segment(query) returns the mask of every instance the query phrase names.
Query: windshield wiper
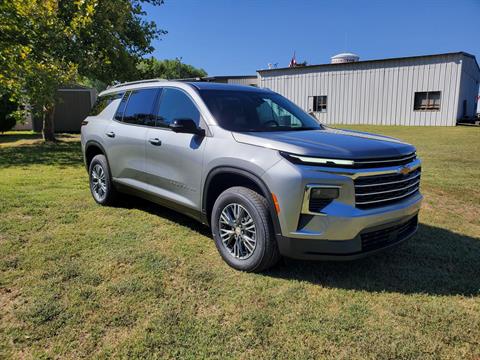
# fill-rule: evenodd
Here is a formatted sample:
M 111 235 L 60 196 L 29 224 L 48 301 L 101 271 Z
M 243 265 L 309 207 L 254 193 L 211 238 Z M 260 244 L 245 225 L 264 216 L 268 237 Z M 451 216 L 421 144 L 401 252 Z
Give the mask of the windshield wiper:
M 292 128 L 290 129 L 296 131 L 307 130 L 319 130 L 322 128 L 318 127 L 297 127 L 299 128 L 294 127 L 296 128 Z
M 280 126 L 278 127 L 258 128 L 244 129 L 240 130 L 236 130 L 236 131 L 243 132 L 270 132 L 289 131 L 294 131 L 315 130 L 322 130 L 322 128 L 320 127 L 296 127 Z

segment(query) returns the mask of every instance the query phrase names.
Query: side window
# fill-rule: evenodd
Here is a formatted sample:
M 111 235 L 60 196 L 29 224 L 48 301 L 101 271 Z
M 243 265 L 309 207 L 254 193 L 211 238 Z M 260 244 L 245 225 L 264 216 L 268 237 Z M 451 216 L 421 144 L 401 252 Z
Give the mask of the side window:
M 123 95 L 123 91 L 122 93 L 118 93 L 105 95 L 98 97 L 89 114 L 90 116 L 94 116 L 98 115 L 113 101 L 122 97 Z
M 200 121 L 200 114 L 194 103 L 192 101 L 185 93 L 179 90 L 170 88 L 163 88 L 159 110 L 156 122 L 156 127 L 168 127 L 171 122 L 176 119 L 192 119 L 198 126 Z
M 125 93 L 117 109 L 115 116 L 115 120 L 120 121 L 122 121 L 126 105 L 128 101 L 130 93 L 130 91 L 129 91 Z
M 133 90 L 130 94 L 123 116 L 123 122 L 131 124 L 142 125 L 147 125 L 152 126 L 154 122 L 154 116 L 153 114 L 155 102 L 158 91 L 158 89 L 141 89 L 139 90 Z

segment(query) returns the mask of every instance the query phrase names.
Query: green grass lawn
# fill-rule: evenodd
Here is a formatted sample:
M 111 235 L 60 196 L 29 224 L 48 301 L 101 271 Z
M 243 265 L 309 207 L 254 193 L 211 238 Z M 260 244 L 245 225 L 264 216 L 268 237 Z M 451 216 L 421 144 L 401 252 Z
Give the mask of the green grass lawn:
M 284 358 L 479 359 L 480 352 L 480 127 L 430 128 L 360 127 L 354 129 L 380 133 L 401 138 L 416 145 L 424 162 L 422 189 L 425 196 L 418 234 L 404 244 L 370 258 L 346 263 L 307 262 L 287 260 L 274 269 L 263 274 L 240 273 L 227 267 L 218 255 L 208 229 L 179 214 L 144 201 L 127 198 L 117 207 L 103 207 L 96 205 L 90 195 L 78 137 L 69 135 L 58 145 L 43 145 L 38 136 L 29 133 L 0 135 L 0 358 L 104 358 L 111 357 L 134 358 Z

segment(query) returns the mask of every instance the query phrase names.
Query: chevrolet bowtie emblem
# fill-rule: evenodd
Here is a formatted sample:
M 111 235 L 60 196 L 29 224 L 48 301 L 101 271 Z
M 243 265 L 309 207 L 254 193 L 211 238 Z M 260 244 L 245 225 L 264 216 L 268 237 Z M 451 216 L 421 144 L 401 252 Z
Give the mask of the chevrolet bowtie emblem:
M 409 167 L 405 166 L 399 170 L 399 173 L 403 174 L 401 175 L 406 175 L 410 173 L 413 170 Z

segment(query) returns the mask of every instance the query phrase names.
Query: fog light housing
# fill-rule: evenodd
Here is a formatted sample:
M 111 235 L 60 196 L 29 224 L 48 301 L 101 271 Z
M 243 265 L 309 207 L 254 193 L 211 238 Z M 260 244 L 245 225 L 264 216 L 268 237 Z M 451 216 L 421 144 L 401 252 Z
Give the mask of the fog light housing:
M 312 188 L 311 191 L 310 195 L 310 199 L 319 199 L 332 200 L 338 198 L 339 194 L 339 189 L 337 188 Z
M 335 199 L 339 197 L 339 192 L 340 186 L 330 185 L 325 185 L 325 186 L 314 184 L 306 186 L 305 191 L 302 209 L 302 213 L 307 214 L 321 214 L 323 209 L 328 205 Z

